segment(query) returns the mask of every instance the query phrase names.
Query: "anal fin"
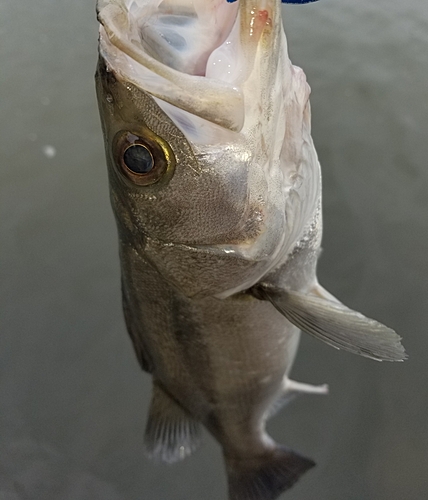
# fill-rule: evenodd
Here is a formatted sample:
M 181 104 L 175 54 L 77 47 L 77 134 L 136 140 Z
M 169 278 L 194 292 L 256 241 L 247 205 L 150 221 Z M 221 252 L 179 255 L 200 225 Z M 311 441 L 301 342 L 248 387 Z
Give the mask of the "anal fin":
M 407 356 L 398 336 L 395 331 L 376 321 L 348 308 L 327 292 L 320 288 L 316 296 L 297 292 L 260 286 L 256 291 L 256 296 L 270 301 L 278 311 L 282 314 L 293 324 L 303 331 L 336 348 L 345 350 L 366 357 L 381 361 L 403 361 Z
M 298 454 L 284 447 L 278 446 L 269 453 L 261 456 L 236 459 L 225 456 L 228 476 L 229 490 L 229 500 L 274 500 L 283 492 L 290 488 L 299 478 L 303 474 L 316 465 L 313 461 Z
M 196 420 L 175 400 L 169 395 L 156 380 L 153 385 L 152 399 L 145 434 L 145 445 L 146 451 L 149 457 L 156 461 L 163 461 L 169 463 L 173 463 L 181 460 L 188 456 L 197 448 L 200 443 L 200 423 Z

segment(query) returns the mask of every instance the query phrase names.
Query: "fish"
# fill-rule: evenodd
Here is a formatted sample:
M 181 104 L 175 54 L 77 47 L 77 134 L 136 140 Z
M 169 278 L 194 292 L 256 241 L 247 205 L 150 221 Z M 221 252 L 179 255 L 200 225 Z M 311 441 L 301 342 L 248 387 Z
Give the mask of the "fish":
M 402 361 L 407 357 L 397 332 L 345 306 L 318 283 L 316 272 L 322 234 L 321 169 L 311 135 L 310 89 L 303 71 L 290 62 L 282 19 L 281 0 L 98 0 L 97 13 L 100 24 L 96 85 L 107 161 L 111 202 L 118 229 L 124 319 L 141 368 L 152 376 L 153 386 L 144 439 L 146 452 L 153 460 L 174 463 L 195 452 L 205 428 L 221 445 L 227 475 L 229 500 L 274 500 L 315 465 L 314 461 L 274 441 L 265 430 L 267 420 L 298 394 L 327 394 L 328 385 L 314 385 L 291 380 L 290 375 L 302 331 L 336 348 L 376 360 Z

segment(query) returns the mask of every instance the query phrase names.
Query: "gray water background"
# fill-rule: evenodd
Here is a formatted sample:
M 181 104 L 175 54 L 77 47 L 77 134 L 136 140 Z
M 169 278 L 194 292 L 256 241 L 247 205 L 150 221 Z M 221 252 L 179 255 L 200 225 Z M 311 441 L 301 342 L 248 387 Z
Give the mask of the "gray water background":
M 175 466 L 154 466 L 143 456 L 142 445 L 151 379 L 140 371 L 126 334 L 121 312 L 116 231 L 108 199 L 107 177 L 93 81 L 97 44 L 97 24 L 92 0 L 0 1 L 0 158 L 1 267 L 0 358 L 0 500 L 223 500 L 226 484 L 219 448 L 209 436 L 196 455 Z M 313 383 L 329 382 L 332 393 L 327 397 L 307 397 L 294 401 L 270 423 L 269 430 L 276 439 L 316 459 L 319 466 L 283 497 L 292 500 L 420 500 L 428 497 L 428 387 L 427 350 L 428 295 L 427 276 L 428 233 L 428 9 L 426 0 L 323 0 L 311 6 L 289 6 L 284 11 L 292 61 L 304 68 L 312 87 L 313 135 L 323 167 L 325 234 L 319 273 L 321 282 L 348 305 L 390 325 L 402 334 L 411 359 L 403 364 L 378 363 L 335 350 L 304 337 L 293 373 L 295 379 Z

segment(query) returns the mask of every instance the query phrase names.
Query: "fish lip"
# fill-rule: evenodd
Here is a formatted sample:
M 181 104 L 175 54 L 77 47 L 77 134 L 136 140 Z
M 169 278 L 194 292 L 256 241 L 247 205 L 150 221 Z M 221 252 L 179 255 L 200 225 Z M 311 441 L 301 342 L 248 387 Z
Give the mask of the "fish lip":
M 127 56 L 137 64 L 159 77 L 157 85 L 151 84 L 145 85 L 122 70 L 117 70 L 120 76 L 144 91 L 177 107 L 237 133 L 243 129 L 245 118 L 245 101 L 242 86 L 245 81 L 229 83 L 221 80 L 186 74 L 169 67 L 150 56 L 130 38 L 133 29 L 126 0 L 97 0 L 97 16 L 100 23 L 100 55 L 105 59 L 107 64 L 112 60 L 110 66 L 114 66 L 114 62 L 120 54 Z M 240 38 L 243 49 L 243 59 L 248 69 L 248 76 L 251 72 L 259 45 L 273 44 L 275 29 L 271 29 L 281 21 L 280 0 L 240 0 L 239 11 L 235 23 L 240 22 Z M 129 34 L 124 37 L 123 32 Z

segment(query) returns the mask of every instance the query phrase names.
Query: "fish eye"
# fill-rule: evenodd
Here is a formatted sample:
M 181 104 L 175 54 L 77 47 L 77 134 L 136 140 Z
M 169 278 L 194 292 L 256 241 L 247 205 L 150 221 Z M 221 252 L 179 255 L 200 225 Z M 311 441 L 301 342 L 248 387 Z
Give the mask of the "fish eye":
M 175 166 L 175 157 L 168 143 L 146 127 L 141 127 L 139 133 L 129 132 L 121 132 L 116 136 L 114 141 L 117 153 L 116 163 L 120 168 L 120 172 L 134 183 L 141 186 L 146 186 L 154 184 L 158 182 L 168 180 L 172 176 Z
M 123 157 L 123 161 L 126 167 L 131 171 L 136 174 L 146 174 L 150 172 L 154 167 L 154 159 L 151 153 L 147 147 L 143 145 L 139 144 L 135 144 L 128 147 L 125 151 Z

